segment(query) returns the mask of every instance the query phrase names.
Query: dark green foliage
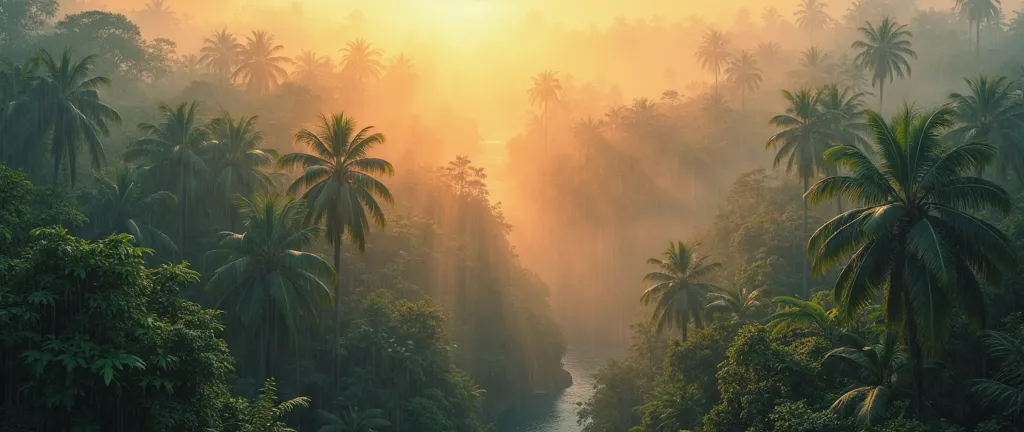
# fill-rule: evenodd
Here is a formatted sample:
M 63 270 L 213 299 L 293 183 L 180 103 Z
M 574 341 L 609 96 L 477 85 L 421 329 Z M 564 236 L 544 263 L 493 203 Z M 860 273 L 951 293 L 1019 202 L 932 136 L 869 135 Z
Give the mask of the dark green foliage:
M 134 431 L 194 430 L 219 427 L 219 402 L 228 396 L 226 383 L 233 370 L 233 362 L 220 335 L 222 329 L 215 312 L 179 298 L 178 287 L 197 281 L 198 275 L 182 266 L 166 266 L 155 269 L 143 269 L 143 251 L 133 245 L 131 237 L 123 235 L 96 242 L 75 239 L 62 230 L 35 230 L 31 245 L 12 263 L 9 272 L 0 273 L 0 324 L 3 328 L 3 360 L 7 377 L 2 383 L 4 426 L 19 430 L 70 430 L 74 426 L 88 429 Z
M 35 228 L 49 226 L 61 226 L 68 229 L 74 229 L 85 223 L 85 218 L 75 207 L 74 202 L 61 191 L 51 188 L 39 188 L 32 184 L 25 174 L 0 163 L 0 210 L 0 247 L 0 266 L 4 265 L 5 259 L 14 259 L 15 251 L 29 241 L 29 233 Z
M 776 407 L 769 417 L 773 429 L 752 429 L 779 432 L 851 432 L 855 430 L 852 422 L 828 411 L 817 411 L 810 409 L 804 401 L 780 404 Z
M 769 331 L 762 326 L 748 326 L 741 330 L 729 348 L 725 360 L 718 368 L 717 377 L 721 401 L 702 420 L 702 429 L 719 432 L 743 432 L 756 425 L 763 425 L 778 404 L 785 400 L 793 401 L 818 396 L 813 369 L 799 361 L 794 354 L 771 339 Z

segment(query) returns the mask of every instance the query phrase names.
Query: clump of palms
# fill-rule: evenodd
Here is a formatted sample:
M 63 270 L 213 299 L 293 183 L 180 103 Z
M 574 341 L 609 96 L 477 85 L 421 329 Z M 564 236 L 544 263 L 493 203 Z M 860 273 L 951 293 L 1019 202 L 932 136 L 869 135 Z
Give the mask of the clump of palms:
M 745 96 L 748 91 L 753 92 L 759 89 L 763 81 L 762 72 L 757 60 L 750 52 L 744 50 L 734 57 L 725 71 L 729 81 L 739 89 L 741 94 L 741 109 L 745 109 Z
M 318 409 L 317 414 L 320 419 L 325 425 L 318 429 L 319 432 L 380 432 L 392 425 L 385 417 L 383 410 L 375 409 L 360 410 L 355 408 L 349 408 L 340 416 Z
M 859 65 L 871 71 L 871 85 L 879 87 L 879 111 L 884 111 L 884 92 L 886 81 L 891 84 L 896 78 L 903 79 L 910 76 L 911 68 L 908 59 L 916 59 L 918 54 L 913 50 L 910 39 L 913 35 L 907 28 L 890 17 L 884 17 L 882 21 L 876 26 L 868 22 L 862 27 L 858 28 L 864 38 L 853 43 L 852 48 L 859 51 L 854 61 Z
M 320 280 L 333 278 L 335 274 L 330 264 L 317 255 L 306 251 L 321 231 L 319 227 L 304 226 L 307 209 L 304 201 L 273 195 L 256 194 L 252 199 L 237 197 L 235 203 L 244 220 L 245 233 L 221 232 L 218 248 L 206 254 L 209 260 L 222 262 L 209 281 L 207 288 L 216 298 L 216 308 L 228 311 L 244 328 L 254 330 L 259 333 L 260 347 L 264 353 L 264 376 L 269 376 L 272 370 L 275 335 L 278 327 L 283 325 L 294 337 L 304 322 L 314 324 L 318 322 L 317 310 L 320 303 L 328 302 L 332 295 L 330 289 Z
M 764 288 L 752 290 L 744 287 L 737 287 L 731 290 L 721 290 L 717 292 L 709 292 L 706 299 L 710 302 L 704 307 L 707 311 L 727 317 L 734 321 L 745 321 L 750 319 L 758 313 L 763 307 L 762 297 L 765 292 Z
M 697 245 L 690 246 L 680 241 L 670 245 L 663 254 L 663 258 L 650 258 L 648 264 L 658 266 L 659 270 L 646 274 L 643 280 L 654 283 L 641 295 L 641 302 L 645 305 L 654 305 L 653 318 L 659 332 L 670 326 L 680 329 L 683 343 L 688 339 L 688 325 L 692 321 L 697 329 L 703 328 L 703 300 L 707 293 L 720 290 L 716 285 L 705 280 L 723 267 L 718 263 L 706 263 L 709 257 L 698 255 L 696 251 Z
M 885 420 L 889 406 L 895 397 L 901 390 L 907 359 L 903 348 L 899 343 L 899 334 L 884 332 L 880 337 L 879 343 L 863 347 L 843 347 L 832 350 L 825 357 L 824 362 L 835 358 L 856 372 L 853 376 L 854 383 L 831 405 L 831 410 L 848 414 L 854 414 L 858 423 L 865 427 L 871 427 L 879 424 Z
M 954 146 L 945 145 L 940 136 L 954 125 L 955 112 L 948 107 L 921 113 L 907 106 L 889 123 L 874 111 L 867 114 L 872 131 L 877 164 L 856 146 L 836 146 L 826 152 L 825 161 L 847 169 L 850 175 L 829 177 L 818 182 L 805 194 L 813 205 L 842 195 L 857 206 L 827 222 L 810 237 L 807 250 L 813 257 L 813 270 L 818 274 L 835 265 L 844 264 L 833 287 L 834 301 L 842 317 L 856 317 L 881 293 L 886 324 L 893 329 L 901 329 L 909 348 L 914 380 L 915 410 L 920 416 L 923 391 L 923 352 L 935 352 L 946 339 L 954 306 L 975 323 L 981 323 L 986 313 L 980 285 L 982 280 L 995 286 L 1001 282 L 1001 268 L 1012 268 L 1017 256 L 1009 240 L 999 229 L 974 215 L 987 209 L 1008 213 L 1012 205 L 1006 190 L 991 181 L 966 175 L 987 165 L 995 155 L 994 147 L 974 140 Z
M 716 29 L 709 29 L 704 35 L 701 45 L 695 55 L 703 69 L 712 73 L 715 78 L 715 93 L 719 94 L 719 77 L 731 58 L 729 50 L 729 42 L 726 36 L 720 31 Z

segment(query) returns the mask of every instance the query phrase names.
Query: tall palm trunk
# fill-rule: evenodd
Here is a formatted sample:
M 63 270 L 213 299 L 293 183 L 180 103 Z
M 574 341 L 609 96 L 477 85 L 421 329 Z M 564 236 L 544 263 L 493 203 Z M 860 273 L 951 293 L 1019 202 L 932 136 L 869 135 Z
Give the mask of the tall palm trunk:
M 336 276 L 334 297 L 335 325 L 333 339 L 330 344 L 333 348 L 334 359 L 332 362 L 334 366 L 335 380 L 335 387 L 340 390 L 341 377 L 340 354 L 341 316 L 341 296 L 342 292 L 341 281 L 341 273 L 340 269 L 341 263 L 341 249 L 343 237 L 343 230 L 339 230 L 335 235 L 333 239 L 334 251 L 333 262 Z
M 976 47 L 976 57 L 980 58 L 980 32 L 981 22 L 980 19 L 975 27 L 976 35 L 975 39 Z
M 184 160 L 180 159 L 178 164 L 179 166 L 180 192 L 181 199 L 179 229 L 179 247 L 182 261 L 185 261 L 185 232 L 187 213 L 187 189 L 184 165 Z
M 544 106 L 544 149 L 546 153 L 548 150 L 548 123 L 549 125 L 548 118 L 548 103 L 545 99 Z
M 883 115 L 884 109 L 884 89 L 885 85 L 884 83 L 884 79 L 879 81 L 879 115 Z
M 745 86 L 741 86 L 741 111 L 745 111 Z
M 920 421 L 923 417 L 923 355 L 920 344 L 917 325 L 914 319 L 915 310 L 904 278 L 903 269 L 905 262 L 903 258 L 904 252 L 898 248 L 895 255 L 893 270 L 891 281 L 901 284 L 904 310 L 904 325 L 909 351 L 912 370 L 913 392 L 913 404 L 915 412 L 915 417 Z
M 688 327 L 689 323 L 688 322 L 684 322 L 681 326 L 681 341 L 682 343 L 686 343 L 688 339 Z
M 807 254 L 800 254 L 803 256 L 802 265 L 802 285 L 805 297 L 805 299 L 810 299 L 808 273 L 808 267 L 809 267 Z M 807 198 L 803 196 L 803 219 L 802 238 L 806 241 L 808 234 L 808 205 Z M 806 192 L 809 188 L 809 177 L 805 177 L 803 180 L 804 191 Z

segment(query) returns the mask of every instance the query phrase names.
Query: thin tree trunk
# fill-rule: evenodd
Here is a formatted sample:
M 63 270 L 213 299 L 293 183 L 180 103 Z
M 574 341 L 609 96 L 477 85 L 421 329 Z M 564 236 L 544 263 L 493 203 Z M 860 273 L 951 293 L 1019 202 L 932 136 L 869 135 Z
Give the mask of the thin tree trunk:
M 975 27 L 976 31 L 976 36 L 975 40 L 976 46 L 976 55 L 979 59 L 980 57 L 980 30 L 981 22 L 979 19 L 979 21 Z
M 180 191 L 181 201 L 180 210 L 179 233 L 179 249 L 181 256 L 181 261 L 185 261 L 185 231 L 187 216 L 187 188 L 185 175 L 184 162 L 183 160 L 179 160 L 179 167 Z
M 682 326 L 681 327 L 681 339 L 682 343 L 686 343 L 688 339 L 688 322 L 684 322 Z
M 334 337 L 331 343 L 333 348 L 334 357 L 335 381 L 336 388 L 340 388 L 341 377 L 340 356 L 341 315 L 341 297 L 342 293 L 341 280 L 341 254 L 342 236 L 343 230 L 340 230 L 334 237 L 334 257 L 333 257 L 335 273 L 336 273 L 334 300 L 335 322 Z
M 904 324 L 909 348 L 912 369 L 913 391 L 913 404 L 915 412 L 915 418 L 919 420 L 923 419 L 923 357 L 918 335 L 917 325 L 914 319 L 914 310 L 908 290 L 903 280 L 902 271 L 897 275 L 893 275 L 893 281 L 898 281 L 904 284 L 902 293 L 904 305 L 905 320 Z M 895 263 L 902 263 L 903 260 L 896 260 Z
M 548 152 L 548 103 L 546 100 L 544 103 L 544 145 L 545 153 Z
M 808 261 L 807 254 L 800 254 L 803 256 L 802 265 L 802 282 L 805 299 L 810 300 L 808 273 Z M 807 198 L 803 197 L 803 223 L 802 238 L 806 241 L 808 230 L 808 205 Z M 809 188 L 809 178 L 805 177 L 803 180 L 804 191 L 806 192 Z
M 879 110 L 878 114 L 883 116 L 884 106 L 884 80 L 880 80 L 879 83 L 880 92 L 879 93 Z
M 744 111 L 745 113 L 745 87 L 743 86 L 741 86 L 741 111 Z

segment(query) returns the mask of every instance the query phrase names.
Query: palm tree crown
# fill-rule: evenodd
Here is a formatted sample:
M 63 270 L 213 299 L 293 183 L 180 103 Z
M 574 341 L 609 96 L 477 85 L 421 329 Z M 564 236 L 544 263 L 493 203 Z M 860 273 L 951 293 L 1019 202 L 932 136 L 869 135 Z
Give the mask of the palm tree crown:
M 950 107 L 922 113 L 905 106 L 890 125 L 875 112 L 866 113 L 873 133 L 877 165 L 860 149 L 850 146 L 836 146 L 826 152 L 825 161 L 845 167 L 851 175 L 830 177 L 817 182 L 805 195 L 813 204 L 843 195 L 858 207 L 837 216 L 818 229 L 809 240 L 807 250 L 813 257 L 813 270 L 820 275 L 829 267 L 845 262 L 833 287 L 835 303 L 843 317 L 854 317 L 882 293 L 885 320 L 890 328 L 902 328 L 910 349 L 914 370 L 916 411 L 920 413 L 920 396 L 922 392 L 922 349 L 935 350 L 942 344 L 949 329 L 952 305 L 956 302 L 960 311 L 977 323 L 984 319 L 985 307 L 979 279 L 995 285 L 1001 281 L 1001 269 L 1015 264 L 1016 254 L 1008 239 L 994 226 L 975 216 L 976 212 L 991 209 L 1008 212 L 1011 206 L 1008 194 L 999 185 L 984 179 L 965 175 L 986 165 L 995 156 L 995 148 L 973 140 L 953 147 L 943 145 L 940 134 L 954 125 L 955 113 Z
M 879 86 L 880 112 L 884 107 L 884 87 L 887 81 L 891 84 L 896 78 L 903 79 L 911 75 L 911 69 L 908 58 L 917 59 L 917 53 L 911 48 L 912 44 L 909 39 L 913 36 L 910 31 L 890 17 L 885 17 L 878 26 L 868 23 L 858 29 L 865 39 L 856 41 L 851 46 L 860 52 L 854 60 L 861 66 L 871 71 L 871 80 L 872 86 Z
M 731 290 L 723 290 L 719 292 L 712 292 L 708 294 L 709 303 L 705 307 L 708 311 L 721 313 L 726 315 L 735 321 L 744 321 L 748 319 L 758 311 L 763 305 L 761 298 L 765 290 L 764 288 L 753 290 L 741 287 Z
M 381 60 L 383 53 L 380 49 L 374 48 L 365 39 L 357 39 L 347 43 L 346 47 L 343 49 L 342 72 L 348 74 L 361 84 L 371 80 L 375 80 L 379 78 L 383 65 Z
M 240 55 L 239 65 L 232 75 L 232 79 L 241 79 L 249 89 L 261 94 L 271 91 L 287 78 L 287 71 L 280 65 L 289 63 L 290 59 L 278 54 L 285 48 L 281 45 L 276 44 L 274 36 L 265 31 L 253 31 L 251 36 L 247 37 L 246 43 L 242 49 Z
M 728 80 L 738 87 L 741 93 L 741 108 L 745 107 L 745 95 L 747 91 L 757 91 L 763 82 L 762 71 L 755 56 L 748 51 L 744 50 L 732 59 L 725 71 Z
M 663 331 L 666 326 L 678 327 L 682 333 L 682 340 L 686 342 L 688 323 L 692 320 L 697 328 L 703 328 L 703 299 L 707 293 L 720 289 L 704 279 L 721 269 L 721 263 L 706 263 L 708 257 L 697 255 L 696 245 L 690 246 L 680 241 L 670 245 L 663 254 L 663 259 L 654 258 L 648 259 L 648 264 L 658 266 L 659 270 L 646 274 L 643 280 L 654 283 L 641 295 L 641 302 L 645 305 L 654 305 L 653 318 L 659 331 Z
M 209 144 L 212 155 L 213 172 L 211 176 L 216 196 L 229 203 L 234 195 L 250 196 L 257 192 L 269 192 L 273 187 L 273 182 L 265 170 L 272 167 L 275 151 L 259 149 L 263 141 L 263 135 L 255 126 L 258 117 L 242 117 L 237 120 L 226 114 L 211 121 L 209 127 L 212 140 Z
M 101 101 L 98 89 L 111 83 L 107 77 L 91 77 L 91 72 L 96 60 L 96 56 L 87 56 L 75 62 L 72 50 L 66 49 L 59 60 L 53 58 L 49 52 L 41 50 L 37 56 L 43 73 L 36 82 L 32 99 L 40 124 L 42 133 L 35 136 L 51 134 L 51 156 L 53 160 L 53 180 L 57 182 L 62 163 L 67 160 L 72 188 L 77 178 L 77 159 L 79 145 L 84 142 L 93 168 L 98 169 L 106 160 L 100 136 L 109 134 L 107 123 L 120 124 L 121 118 L 118 112 Z
M 828 82 L 834 79 L 835 66 L 828 52 L 816 46 L 813 46 L 802 52 L 799 64 L 801 68 L 791 72 L 791 75 L 798 85 L 811 88 L 816 88 L 824 85 Z
M 809 32 L 810 42 L 814 44 L 814 35 L 816 31 L 823 30 L 829 23 L 831 19 L 825 9 L 827 5 L 819 0 L 801 0 L 798 10 L 793 14 L 796 18 L 796 22 L 799 27 Z
M 201 52 L 200 61 L 204 63 L 210 72 L 215 74 L 224 81 L 228 81 L 234 72 L 234 68 L 238 63 L 241 53 L 244 47 L 233 33 L 228 32 L 226 28 L 214 33 L 213 36 L 205 39 Z
M 146 222 L 155 216 L 172 208 L 177 202 L 176 196 L 166 191 L 149 193 L 137 182 L 132 172 L 125 170 L 116 170 L 112 177 L 95 174 L 96 188 L 90 195 L 88 201 L 90 220 L 94 225 L 97 237 L 105 237 L 119 232 L 132 235 L 136 244 L 144 247 L 158 249 L 173 253 L 177 251 L 173 241 L 158 229 Z
M 718 88 L 719 76 L 731 57 L 729 50 L 729 42 L 725 35 L 720 31 L 716 29 L 710 29 L 704 34 L 702 44 L 695 54 L 702 68 L 712 73 L 715 78 L 715 85 L 716 93 L 718 93 Z
M 318 83 L 332 72 L 332 66 L 331 59 L 325 56 L 318 56 L 315 52 L 308 50 L 303 50 L 300 56 L 294 60 L 296 67 L 292 74 L 294 78 L 302 82 L 309 83 Z
M 861 348 L 843 347 L 832 350 L 826 355 L 825 360 L 836 359 L 841 361 L 856 372 L 855 382 L 831 405 L 831 410 L 839 412 L 854 412 L 858 423 L 869 428 L 885 420 L 888 407 L 895 393 L 899 390 L 907 360 L 903 349 L 899 343 L 898 334 L 885 331 L 880 337 L 879 343 Z
M 1004 179 L 1012 168 L 1018 178 L 1024 178 L 1024 132 L 1024 106 L 1014 92 L 1014 83 L 1004 77 L 994 77 L 980 76 L 976 78 L 964 78 L 970 91 L 964 94 L 952 93 L 949 98 L 956 113 L 958 126 L 950 132 L 951 137 L 958 140 L 982 139 L 995 146 L 1001 156 L 996 159 L 996 169 Z

